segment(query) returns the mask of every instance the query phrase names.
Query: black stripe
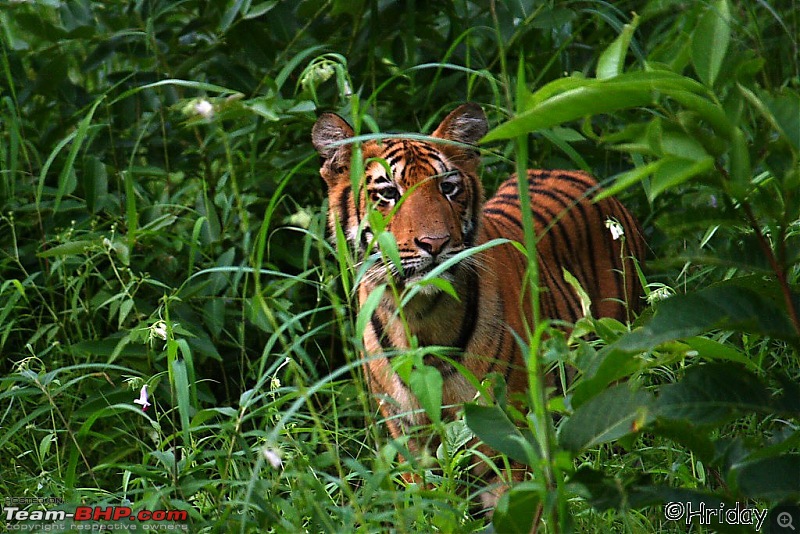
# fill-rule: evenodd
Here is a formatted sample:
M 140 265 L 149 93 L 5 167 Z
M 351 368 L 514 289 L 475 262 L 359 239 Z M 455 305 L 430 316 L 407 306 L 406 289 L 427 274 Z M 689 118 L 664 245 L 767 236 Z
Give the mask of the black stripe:
M 547 319 L 560 319 L 572 322 L 574 323 L 581 315 L 582 310 L 576 293 L 564 285 L 562 272 L 554 273 L 548 263 L 540 261 L 539 264 L 543 273 L 551 282 L 544 287 L 548 290 L 549 295 L 544 298 L 548 299 L 552 299 L 552 303 L 555 309 L 551 310 L 544 314 Z M 571 317 L 557 317 L 558 311 L 558 301 L 554 292 L 558 292 L 562 301 L 566 303 L 567 308 L 572 315 Z
M 478 316 L 479 302 L 479 286 L 476 274 L 473 272 L 469 272 L 466 281 L 465 287 L 466 295 L 461 296 L 464 300 L 464 312 L 459 331 L 458 336 L 452 346 L 465 351 L 467 346 L 475 333 Z
M 557 223 L 550 228 L 549 232 L 557 232 L 558 236 L 552 236 L 550 240 L 553 257 L 560 265 L 580 267 L 580 272 L 570 272 L 584 285 L 588 279 L 587 274 L 580 262 L 574 265 L 571 261 L 575 254 L 581 254 L 585 251 L 577 249 L 577 243 L 574 242 L 571 236 L 563 224 L 563 219 L 559 219 Z M 540 218 L 540 220 L 551 222 L 555 220 L 565 211 L 567 206 L 562 205 L 561 211 L 554 213 L 551 212 L 546 204 L 542 204 L 534 203 L 535 212 L 535 216 L 540 217 L 538 210 L 547 211 L 547 218 Z M 563 201 L 553 191 L 542 191 L 541 194 L 560 204 Z M 560 251 L 558 247 L 559 242 L 564 245 L 563 249 L 567 254 L 566 258 Z M 566 212 L 567 214 L 571 214 L 574 218 L 574 213 Z
M 437 306 L 438 306 L 442 299 L 446 295 L 446 291 L 438 291 L 429 304 L 422 313 L 422 315 L 428 315 L 432 313 Z
M 583 279 L 579 279 L 583 287 L 589 294 L 593 294 L 592 288 L 599 285 L 599 278 L 597 270 L 597 260 L 596 253 L 599 246 L 593 246 L 591 235 L 591 221 L 586 209 L 585 203 L 579 202 L 573 197 L 567 197 L 560 200 L 576 201 L 572 204 L 565 205 L 566 216 L 570 216 L 573 222 L 572 227 L 575 231 L 583 234 L 583 238 L 581 250 L 581 255 L 578 259 L 583 275 Z M 586 267 L 587 262 L 591 273 L 591 278 L 587 278 Z M 589 261 L 581 261 L 587 252 L 590 256 Z M 602 225 L 602 213 L 598 221 L 594 221 L 598 224 Z M 594 211 L 598 210 L 597 205 L 590 204 Z M 554 191 L 552 196 L 558 195 L 562 191 Z M 581 235 L 576 235 L 576 237 L 580 240 Z M 572 274 L 577 276 L 577 272 Z M 564 221 L 566 217 L 560 220 Z
M 490 202 L 506 201 L 508 202 L 500 202 L 506 204 L 508 203 L 519 202 L 519 195 L 516 193 L 510 194 L 512 193 L 498 193 L 493 196 L 490 200 Z
M 490 218 L 500 218 L 504 219 L 518 227 L 522 229 L 522 225 L 521 221 L 505 210 L 494 208 L 488 207 L 483 210 L 484 215 L 493 216 Z
M 347 185 L 343 190 L 338 202 L 337 213 L 340 218 L 340 224 L 345 228 L 346 234 L 350 224 L 349 218 L 350 216 L 350 207 L 352 200 L 352 193 L 351 186 Z
M 508 325 L 502 325 L 498 328 L 499 332 L 498 343 L 494 352 L 490 365 L 487 370 L 487 375 L 494 372 L 499 362 L 503 361 L 502 357 L 504 353 L 503 349 L 507 333 Z M 505 317 L 505 301 L 499 297 L 498 302 L 500 309 L 497 317 Z
M 373 313 L 370 322 L 375 336 L 379 344 L 383 350 L 387 350 L 388 346 L 384 341 L 385 332 L 384 327 L 380 320 L 375 313 Z

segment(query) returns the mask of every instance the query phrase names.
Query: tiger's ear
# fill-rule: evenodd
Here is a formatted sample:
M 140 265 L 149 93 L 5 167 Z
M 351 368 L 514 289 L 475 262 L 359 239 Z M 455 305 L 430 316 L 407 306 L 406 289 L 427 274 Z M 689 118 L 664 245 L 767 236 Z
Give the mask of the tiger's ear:
M 334 113 L 323 113 L 314 125 L 312 129 L 312 141 L 314 146 L 320 155 L 324 160 L 328 160 L 334 156 L 338 150 L 343 149 L 349 153 L 349 145 L 331 145 L 354 136 L 354 132 L 351 126 L 341 117 Z
M 433 133 L 432 136 L 468 144 L 476 144 L 488 131 L 488 121 L 481 107 L 475 103 L 466 103 L 453 110 L 441 123 Z
M 431 136 L 474 146 L 488 131 L 488 121 L 481 107 L 475 103 L 467 103 L 460 106 L 447 115 Z M 478 162 L 478 151 L 464 147 L 442 144 L 439 148 L 448 158 L 463 165 L 471 167 L 473 171 Z

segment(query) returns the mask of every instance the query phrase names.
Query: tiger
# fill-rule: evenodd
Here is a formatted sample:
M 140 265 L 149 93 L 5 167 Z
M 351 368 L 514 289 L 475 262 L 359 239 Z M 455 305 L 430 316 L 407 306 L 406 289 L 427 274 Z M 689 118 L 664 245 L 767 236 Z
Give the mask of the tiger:
M 322 113 L 312 128 L 312 141 L 321 159 L 320 174 L 328 189 L 328 224 L 334 236 L 339 224 L 357 258 L 363 261 L 379 251 L 367 212 L 375 208 L 388 221 L 384 230 L 393 234 L 401 264 L 374 262 L 360 279 L 356 293 L 360 307 L 381 284 L 393 283 L 399 292 L 384 291 L 364 329 L 364 377 L 393 438 L 407 437 L 407 450 L 414 456 L 423 450 L 421 438 L 410 438 L 414 431 L 430 421 L 409 387 L 392 368 L 391 355 L 413 347 L 452 347 L 455 360 L 481 381 L 491 373 L 502 373 L 509 393 L 524 392 L 529 380 L 519 339 L 534 318 L 524 282 L 529 259 L 510 242 L 524 242 L 518 179 L 514 174 L 497 188 L 495 195 L 484 203 L 484 191 L 478 172 L 481 157 L 475 145 L 488 131 L 488 119 L 479 104 L 465 103 L 448 114 L 429 137 L 388 137 L 364 141 L 361 150 L 363 176 L 350 177 L 354 129 L 336 113 Z M 601 187 L 589 173 L 569 170 L 528 170 L 525 187 L 533 215 L 537 244 L 541 317 L 571 325 L 586 314 L 585 306 L 574 286 L 567 282 L 563 271 L 568 271 L 588 294 L 595 316 L 627 321 L 629 310 L 641 300 L 642 288 L 634 266 L 644 257 L 644 242 L 639 224 L 630 212 L 614 197 L 593 201 Z M 435 366 L 442 375 L 442 416 L 456 419 L 460 406 L 476 397 L 476 387 L 445 358 L 425 356 L 425 364 Z M 439 275 L 450 284 L 458 299 L 436 284 L 419 284 L 416 292 L 401 309 L 396 297 L 438 266 L 460 254 L 465 257 Z M 498 238 L 509 240 L 471 255 L 462 253 Z M 608 220 L 620 225 L 626 239 L 616 239 L 606 227 Z M 496 502 L 497 492 L 484 499 L 488 508 Z M 361 191 L 356 199 L 353 184 Z

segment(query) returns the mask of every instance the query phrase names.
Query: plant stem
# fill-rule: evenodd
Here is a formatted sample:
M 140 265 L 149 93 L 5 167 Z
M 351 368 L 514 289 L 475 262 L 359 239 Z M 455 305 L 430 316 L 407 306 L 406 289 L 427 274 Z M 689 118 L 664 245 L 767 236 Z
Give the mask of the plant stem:
M 750 225 L 756 234 L 758 242 L 769 262 L 772 269 L 775 273 L 782 292 L 792 326 L 800 338 L 800 319 L 792 297 L 792 293 L 786 275 L 785 269 L 778 261 L 769 243 L 764 235 L 752 210 L 748 203 L 742 201 L 741 204 Z

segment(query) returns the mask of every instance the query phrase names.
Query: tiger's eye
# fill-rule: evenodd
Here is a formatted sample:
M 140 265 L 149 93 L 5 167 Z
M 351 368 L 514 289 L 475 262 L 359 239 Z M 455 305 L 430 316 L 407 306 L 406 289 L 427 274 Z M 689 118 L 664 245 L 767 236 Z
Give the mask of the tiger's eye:
M 458 185 L 453 182 L 442 182 L 440 185 L 440 189 L 443 195 L 449 196 L 455 193 L 458 189 Z
M 382 200 L 393 202 L 397 201 L 401 197 L 399 190 L 395 187 L 386 187 L 376 191 L 377 196 Z

